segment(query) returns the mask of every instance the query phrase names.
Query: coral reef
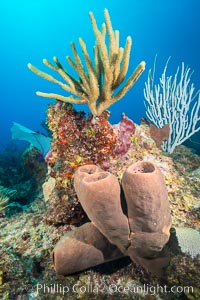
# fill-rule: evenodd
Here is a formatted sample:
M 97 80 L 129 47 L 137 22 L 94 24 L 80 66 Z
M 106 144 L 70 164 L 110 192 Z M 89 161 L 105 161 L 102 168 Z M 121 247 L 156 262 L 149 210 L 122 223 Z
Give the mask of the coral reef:
M 51 252 L 62 235 L 76 232 L 75 226 L 67 225 L 53 226 L 46 223 L 46 204 L 41 197 L 37 197 L 28 210 L 8 218 L 1 218 L 0 228 L 1 232 L 0 270 L 2 270 L 2 299 L 61 299 L 65 298 L 70 299 L 117 299 L 160 299 L 164 300 L 179 299 L 198 299 L 200 290 L 199 277 L 200 264 L 199 255 L 194 259 L 188 255 L 183 253 L 178 245 L 175 230 L 171 231 L 170 240 L 166 246 L 169 250 L 170 263 L 163 276 L 156 277 L 146 273 L 144 269 L 136 265 L 127 258 L 108 263 L 67 277 L 57 275 L 53 267 Z M 199 167 L 200 158 L 183 146 L 177 147 L 171 157 L 162 154 L 156 147 L 154 142 L 149 136 L 149 129 L 147 125 L 136 126 L 130 147 L 125 155 L 118 156 L 110 162 L 109 172 L 116 174 L 121 181 L 122 175 L 129 165 L 143 159 L 155 163 L 164 175 L 169 197 L 172 215 L 172 227 L 185 226 L 200 231 L 199 197 L 200 181 L 192 172 Z M 60 287 L 53 293 L 48 293 L 47 287 L 55 287 Z M 63 289 L 66 285 L 70 289 L 64 294 Z M 42 286 L 40 290 L 36 290 L 38 285 Z M 169 291 L 174 287 L 173 293 Z M 165 286 L 167 292 L 163 292 Z M 46 291 L 43 290 L 46 284 Z
M 195 249 L 198 244 L 200 227 L 200 180 L 198 173 L 200 158 L 183 146 L 178 146 L 172 154 L 162 153 L 150 136 L 150 125 L 144 123 L 139 126 L 123 114 L 121 122 L 115 126 L 108 122 L 109 113 L 106 109 L 121 98 L 132 86 L 144 70 L 146 64 L 142 61 L 126 82 L 125 79 L 128 69 L 132 38 L 128 37 L 124 49 L 119 47 L 119 31 L 113 31 L 108 11 L 104 10 L 105 21 L 100 32 L 92 12 L 90 16 L 95 35 L 94 62 L 89 56 L 84 41 L 79 39 L 85 62 L 81 60 L 74 43 L 71 43 L 74 61 L 67 56 L 67 60 L 78 75 L 78 79 L 73 78 L 58 60 L 54 58 L 55 65 L 44 59 L 44 64 L 61 76 L 65 83 L 41 71 L 29 64 L 29 68 L 38 75 L 60 86 L 72 95 L 67 97 L 56 94 L 37 93 L 41 96 L 56 99 L 56 103 L 49 106 L 47 124 L 52 133 L 51 150 L 46 154 L 44 161 L 36 148 L 28 148 L 20 158 L 20 162 L 16 159 L 8 166 L 8 161 L 0 158 L 0 184 L 5 188 L 17 190 L 18 205 L 23 208 L 10 213 L 0 213 L 1 246 L 0 253 L 0 281 L 2 281 L 2 299 L 49 299 L 158 299 L 199 299 L 200 291 L 200 257 Z M 182 250 L 179 236 L 174 228 L 186 227 L 198 236 L 197 243 L 188 247 L 189 239 L 184 240 L 184 246 Z M 87 104 L 92 114 L 86 117 L 85 113 L 76 111 L 70 103 Z M 160 130 L 156 132 L 158 146 L 163 138 L 167 138 L 166 132 Z M 194 105 L 190 116 L 197 120 L 198 103 Z M 72 276 L 63 277 L 55 272 L 53 265 L 59 274 L 78 272 Z M 151 270 L 159 271 L 165 265 L 164 273 L 155 276 Z M 189 70 L 183 68 L 182 75 L 189 76 Z M 43 184 L 43 194 L 40 192 Z
M 44 97 L 57 99 L 65 102 L 77 104 L 87 104 L 93 115 L 98 116 L 115 102 L 121 99 L 134 84 L 145 69 L 145 62 L 140 63 L 132 74 L 122 86 L 128 70 L 131 46 L 132 42 L 131 37 L 127 37 L 125 48 L 119 47 L 119 31 L 113 31 L 112 25 L 108 11 L 105 8 L 104 12 L 105 22 L 102 26 L 102 30 L 99 30 L 97 26 L 96 21 L 92 12 L 89 13 L 96 40 L 94 47 L 94 60 L 90 59 L 85 43 L 81 37 L 79 41 L 85 62 L 82 62 L 80 57 L 76 49 L 74 42 L 71 43 L 72 50 L 75 62 L 68 56 L 66 58 L 68 62 L 78 75 L 78 79 L 73 78 L 66 70 L 56 57 L 53 58 L 56 65 L 52 65 L 47 59 L 42 60 L 46 66 L 58 73 L 66 83 L 61 82 L 52 76 L 45 73 L 39 70 L 29 63 L 28 67 L 34 72 L 45 79 L 55 83 L 71 94 L 69 97 L 64 96 L 53 93 L 47 93 L 37 92 L 37 95 Z M 107 47 L 106 43 L 106 33 L 108 34 L 109 44 Z M 84 64 L 86 64 L 87 70 L 84 70 Z
M 109 114 L 106 110 L 101 116 L 93 118 L 91 114 L 86 118 L 84 113 L 76 111 L 70 104 L 66 104 L 59 101 L 55 105 L 51 104 L 48 109 L 48 124 L 53 136 L 52 143 L 52 148 L 45 158 L 49 168 L 49 175 L 55 179 L 55 189 L 52 191 L 51 200 L 47 202 L 47 221 L 54 224 L 67 223 L 79 223 L 84 216 L 84 212 L 82 211 L 74 190 L 73 183 L 73 174 L 79 166 L 87 164 L 96 164 L 104 170 L 109 170 L 113 163 L 114 159 L 123 154 L 127 153 L 131 143 L 131 139 L 134 134 L 135 128 L 133 121 L 123 114 L 122 119 L 118 125 L 111 125 L 108 120 Z
M 92 164 L 96 164 L 105 169 L 108 169 L 112 160 L 115 156 L 115 149 L 118 143 L 117 136 L 108 120 L 109 113 L 105 112 L 94 119 L 90 114 L 86 120 L 85 113 L 75 111 L 75 110 L 70 104 L 66 104 L 58 101 L 55 105 L 50 105 L 48 111 L 48 124 L 53 136 L 51 152 L 46 155 L 46 160 L 50 168 L 49 175 L 56 179 L 56 186 L 51 201 L 47 202 L 47 220 L 51 223 L 75 223 L 80 221 L 84 215 L 83 211 L 81 209 L 73 187 L 73 174 L 79 166 L 90 163 Z

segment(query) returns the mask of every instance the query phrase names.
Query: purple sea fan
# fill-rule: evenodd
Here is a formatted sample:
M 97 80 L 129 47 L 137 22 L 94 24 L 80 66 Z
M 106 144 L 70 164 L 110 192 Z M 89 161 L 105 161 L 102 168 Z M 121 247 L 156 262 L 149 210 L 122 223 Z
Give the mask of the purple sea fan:
M 123 112 L 121 121 L 117 124 L 113 126 L 117 134 L 117 146 L 115 149 L 115 153 L 124 155 L 123 154 L 127 153 L 131 143 L 131 138 L 132 134 L 134 134 L 136 128 L 134 122 L 130 119 L 129 119 Z

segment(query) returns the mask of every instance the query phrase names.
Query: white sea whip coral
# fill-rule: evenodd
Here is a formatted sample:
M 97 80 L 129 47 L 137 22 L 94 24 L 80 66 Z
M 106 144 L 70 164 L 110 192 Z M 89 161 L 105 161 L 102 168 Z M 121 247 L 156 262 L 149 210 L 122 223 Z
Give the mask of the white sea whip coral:
M 155 62 L 153 70 L 149 71 L 147 82 L 145 84 L 144 94 L 145 100 L 146 114 L 149 120 L 157 127 L 162 128 L 165 124 L 169 124 L 170 130 L 169 139 L 162 144 L 162 149 L 170 153 L 174 151 L 175 147 L 181 144 L 195 133 L 200 130 L 200 127 L 198 123 L 200 120 L 200 89 L 195 93 L 195 89 L 194 84 L 190 82 L 192 73 L 189 67 L 185 67 L 183 62 L 182 66 L 177 68 L 177 70 L 174 76 L 167 76 L 167 68 L 169 60 L 168 59 L 161 77 L 158 84 L 154 84 L 155 66 Z

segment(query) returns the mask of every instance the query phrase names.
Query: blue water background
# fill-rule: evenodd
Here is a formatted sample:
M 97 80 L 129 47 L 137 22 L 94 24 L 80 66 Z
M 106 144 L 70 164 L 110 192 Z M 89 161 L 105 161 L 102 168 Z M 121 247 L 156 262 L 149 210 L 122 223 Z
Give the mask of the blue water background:
M 200 0 L 104 0 L 81 0 L 72 1 L 64 0 L 0 0 L 0 58 L 1 62 L 0 99 L 1 103 L 0 118 L 1 150 L 8 143 L 11 137 L 10 130 L 13 120 L 35 131 L 44 131 L 40 124 L 46 117 L 46 109 L 51 100 L 36 96 L 35 91 L 66 93 L 58 87 L 37 76 L 26 67 L 29 62 L 48 73 L 49 69 L 42 64 L 42 58 L 52 59 L 56 55 L 62 63 L 66 65 L 70 73 L 71 68 L 65 59 L 66 54 L 72 57 L 70 42 L 74 41 L 78 46 L 78 38 L 83 37 L 91 54 L 94 41 L 94 35 L 92 30 L 88 12 L 93 11 L 99 26 L 103 23 L 103 8 L 108 8 L 112 20 L 113 28 L 120 30 L 120 45 L 124 46 L 126 38 L 129 34 L 133 40 L 129 70 L 130 75 L 140 61 L 146 60 L 146 70 L 132 89 L 128 92 L 124 98 L 110 108 L 112 122 L 116 123 L 120 120 L 122 111 L 139 124 L 141 117 L 145 115 L 143 90 L 148 71 L 153 65 L 154 58 L 157 53 L 157 75 L 161 74 L 167 58 L 171 56 L 169 67 L 171 74 L 175 73 L 177 66 L 183 62 L 196 72 L 192 76 L 195 87 L 200 88 L 200 22 L 199 18 L 200 8 Z M 83 108 L 87 111 L 87 107 L 77 106 Z

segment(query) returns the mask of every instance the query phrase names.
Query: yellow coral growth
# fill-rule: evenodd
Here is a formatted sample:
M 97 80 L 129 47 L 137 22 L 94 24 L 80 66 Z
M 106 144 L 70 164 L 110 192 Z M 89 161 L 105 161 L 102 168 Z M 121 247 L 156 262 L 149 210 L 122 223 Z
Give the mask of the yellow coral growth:
M 122 87 L 119 88 L 115 94 L 114 92 L 121 84 L 124 80 L 128 70 L 132 40 L 128 37 L 124 48 L 119 47 L 119 31 L 113 31 L 111 20 L 107 9 L 104 10 L 105 23 L 102 24 L 102 30 L 98 29 L 95 18 L 91 11 L 89 14 L 96 39 L 94 50 L 94 61 L 91 60 L 88 53 L 86 45 L 82 38 L 79 38 L 79 43 L 82 50 L 87 71 L 85 70 L 82 62 L 75 45 L 72 41 L 71 46 L 74 57 L 74 62 L 68 55 L 66 58 L 71 67 L 75 70 L 79 77 L 77 80 L 70 75 L 56 57 L 53 58 L 55 65 L 51 64 L 48 60 L 44 59 L 43 62 L 46 66 L 58 73 L 66 83 L 61 82 L 52 76 L 37 69 L 32 64 L 28 64 L 29 69 L 45 79 L 55 83 L 62 87 L 66 91 L 73 95 L 67 97 L 58 94 L 50 93 L 37 92 L 37 95 L 48 98 L 54 98 L 65 102 L 79 104 L 87 104 L 93 115 L 99 116 L 101 113 L 114 103 L 122 98 L 133 85 L 145 69 L 145 61 L 140 63 L 132 74 L 127 80 Z M 106 43 L 106 32 L 108 35 L 108 47 Z
M 9 206 L 8 202 L 9 204 L 9 198 L 5 196 L 0 194 L 0 213 L 1 213 L 5 212 L 6 208 Z

